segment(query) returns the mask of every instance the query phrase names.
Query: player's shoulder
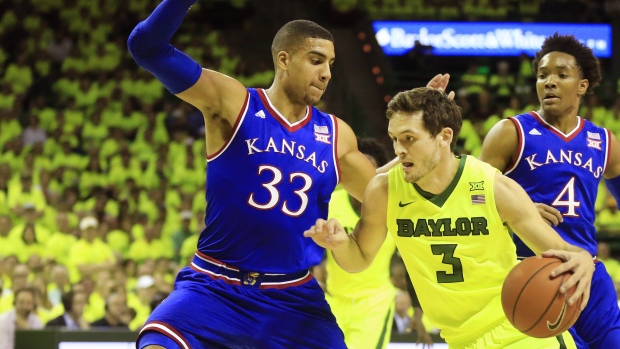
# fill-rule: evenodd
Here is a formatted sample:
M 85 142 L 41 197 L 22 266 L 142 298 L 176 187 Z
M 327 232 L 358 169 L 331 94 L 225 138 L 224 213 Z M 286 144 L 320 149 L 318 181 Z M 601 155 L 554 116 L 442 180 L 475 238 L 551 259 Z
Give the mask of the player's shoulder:
M 499 170 L 490 164 L 475 157 L 470 155 L 461 155 L 460 157 L 462 172 L 461 177 L 468 180 L 473 187 L 472 181 L 487 180 L 493 180 L 496 174 L 502 173 Z
M 390 178 L 390 174 L 394 168 L 393 167 L 389 172 L 385 173 L 381 173 L 374 176 L 370 181 L 366 189 L 367 192 L 383 192 L 387 193 Z M 395 166 L 395 168 L 398 167 L 400 166 Z
M 591 121 L 585 118 L 581 117 L 580 117 L 582 121 L 583 119 L 584 124 L 584 128 L 586 131 L 595 132 L 600 132 L 604 133 L 608 131 L 605 127 L 598 125 Z

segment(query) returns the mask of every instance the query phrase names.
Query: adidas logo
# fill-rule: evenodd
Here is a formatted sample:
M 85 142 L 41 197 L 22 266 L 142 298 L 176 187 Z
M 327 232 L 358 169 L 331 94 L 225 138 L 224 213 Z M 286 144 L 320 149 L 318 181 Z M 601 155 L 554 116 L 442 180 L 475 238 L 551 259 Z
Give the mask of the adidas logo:
M 256 114 L 255 112 L 255 116 L 265 119 L 266 116 L 263 110 L 259 110 Z
M 535 129 L 530 130 L 529 133 L 531 135 L 542 135 L 538 130 L 534 128 Z

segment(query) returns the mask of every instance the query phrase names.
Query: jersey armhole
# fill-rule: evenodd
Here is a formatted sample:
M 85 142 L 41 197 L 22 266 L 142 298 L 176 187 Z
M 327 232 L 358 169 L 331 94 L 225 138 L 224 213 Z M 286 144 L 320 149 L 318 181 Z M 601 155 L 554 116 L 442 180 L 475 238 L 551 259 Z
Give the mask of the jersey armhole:
M 228 139 L 219 150 L 210 155 L 206 154 L 207 162 L 213 161 L 223 153 L 228 147 L 231 143 L 238 131 L 247 112 L 249 106 L 249 102 L 250 94 L 246 89 L 246 97 L 243 105 L 237 117 L 234 126 L 233 124 L 232 132 Z
M 515 125 L 516 131 L 517 129 L 518 145 L 517 152 L 515 153 L 511 163 L 504 172 L 505 175 L 511 173 L 517 166 L 520 161 L 523 154 L 524 146 L 524 138 L 523 129 L 520 123 L 517 119 L 513 117 L 506 118 L 511 121 Z
M 335 166 L 336 182 L 337 186 L 340 182 L 341 176 L 341 172 L 337 147 L 338 147 L 338 120 L 336 116 L 332 114 L 328 114 L 331 118 L 332 119 L 333 127 L 334 139 L 332 149 L 333 147 L 333 158 Z

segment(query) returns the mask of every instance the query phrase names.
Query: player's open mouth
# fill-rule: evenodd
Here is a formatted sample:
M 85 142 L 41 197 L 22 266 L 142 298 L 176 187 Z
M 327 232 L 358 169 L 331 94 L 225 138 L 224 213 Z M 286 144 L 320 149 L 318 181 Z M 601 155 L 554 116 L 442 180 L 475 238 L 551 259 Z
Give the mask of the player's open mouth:
M 544 98 L 542 99 L 546 101 L 551 100 L 559 100 L 559 97 L 557 95 L 550 93 L 548 94 L 546 94 Z
M 402 163 L 403 169 L 408 169 L 412 168 L 414 164 L 411 162 L 404 162 Z

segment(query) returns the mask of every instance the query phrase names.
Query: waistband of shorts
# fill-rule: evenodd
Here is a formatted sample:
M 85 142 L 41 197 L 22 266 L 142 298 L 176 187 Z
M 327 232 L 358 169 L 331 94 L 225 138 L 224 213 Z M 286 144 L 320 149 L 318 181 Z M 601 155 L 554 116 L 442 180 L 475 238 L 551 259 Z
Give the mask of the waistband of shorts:
M 216 280 L 221 280 L 228 284 L 252 288 L 263 289 L 282 289 L 304 284 L 313 278 L 312 274 L 308 271 L 304 271 L 288 274 L 280 274 L 266 273 L 244 270 L 227 264 L 204 254 L 197 250 L 189 267 L 195 271 L 206 274 Z

